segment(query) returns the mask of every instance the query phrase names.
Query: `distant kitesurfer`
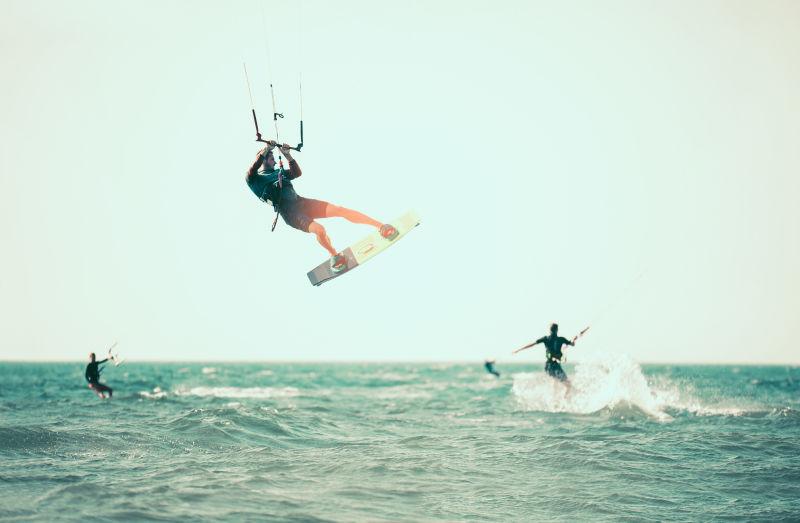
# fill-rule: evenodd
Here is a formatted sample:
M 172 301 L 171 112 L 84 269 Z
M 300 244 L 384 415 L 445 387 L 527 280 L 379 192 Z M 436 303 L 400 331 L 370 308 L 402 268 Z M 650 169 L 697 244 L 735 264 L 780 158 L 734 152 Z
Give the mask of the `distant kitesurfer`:
M 273 141 L 268 141 L 268 146 L 260 150 L 254 162 L 247 172 L 246 181 L 252 192 L 263 201 L 271 203 L 287 224 L 296 229 L 314 234 L 319 242 L 331 255 L 331 268 L 335 273 L 347 267 L 347 259 L 333 247 L 324 227 L 314 220 L 319 218 L 340 217 L 354 223 L 370 225 L 378 229 L 381 236 L 389 240 L 395 239 L 399 233 L 391 224 L 384 224 L 357 211 L 338 206 L 325 201 L 301 197 L 294 190 L 292 181 L 303 174 L 297 162 L 291 155 L 289 144 L 280 145 L 280 151 L 289 163 L 289 168 L 285 170 L 281 167 L 276 168 L 276 162 L 272 150 L 278 145 Z
M 108 358 L 97 362 L 95 354 L 93 352 L 89 354 L 90 361 L 86 368 L 85 375 L 89 388 L 93 390 L 99 397 L 104 399 L 106 398 L 105 393 L 107 392 L 109 398 L 113 396 L 113 392 L 112 388 L 99 382 L 100 374 L 102 369 L 99 365 L 108 361 Z
M 484 364 L 484 366 L 487 372 L 499 378 L 500 377 L 500 373 L 494 368 L 495 360 L 486 360 Z
M 563 357 L 562 349 L 563 345 L 574 346 L 578 336 L 574 337 L 571 341 L 563 337 L 558 336 L 558 325 L 554 322 L 550 327 L 550 335 L 540 338 L 534 342 L 520 348 L 511 353 L 514 354 L 534 346 L 540 343 L 544 344 L 546 348 L 546 357 L 545 372 L 552 377 L 563 382 L 567 382 L 567 376 L 560 364 Z

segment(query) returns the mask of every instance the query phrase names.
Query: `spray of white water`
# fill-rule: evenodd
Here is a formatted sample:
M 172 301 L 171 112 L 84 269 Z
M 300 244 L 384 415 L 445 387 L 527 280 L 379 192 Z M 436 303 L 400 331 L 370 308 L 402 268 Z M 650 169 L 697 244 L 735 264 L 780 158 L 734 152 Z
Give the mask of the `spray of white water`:
M 672 418 L 663 410 L 677 400 L 676 391 L 655 391 L 648 383 L 639 365 L 626 355 L 596 354 L 584 359 L 576 365 L 569 378 L 569 384 L 564 384 L 548 376 L 544 372 L 515 374 L 512 391 L 522 409 L 534 411 L 553 412 L 563 412 L 587 414 L 618 406 L 633 406 L 657 419 L 666 421 Z

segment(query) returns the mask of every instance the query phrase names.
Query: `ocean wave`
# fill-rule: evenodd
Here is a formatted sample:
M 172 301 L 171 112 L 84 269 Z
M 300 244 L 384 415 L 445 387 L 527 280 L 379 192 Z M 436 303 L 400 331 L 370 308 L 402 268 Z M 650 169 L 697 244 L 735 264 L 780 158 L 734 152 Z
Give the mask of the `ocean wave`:
M 77 439 L 66 433 L 54 431 L 39 427 L 0 427 L 0 450 L 29 451 L 56 446 L 62 446 L 66 444 L 75 442 Z
M 165 390 L 164 392 L 160 387 L 156 387 L 151 391 L 141 391 L 138 393 L 141 398 L 150 399 L 157 399 L 155 400 L 166 398 L 168 394 Z
M 787 418 L 789 419 L 800 420 L 800 411 L 796 409 L 789 407 L 781 407 L 779 408 L 774 408 L 769 412 L 768 416 L 779 418 Z
M 800 381 L 791 377 L 779 379 L 753 379 L 749 382 L 755 386 L 760 388 L 777 389 L 790 392 L 796 392 L 800 387 Z
M 384 371 L 372 374 L 353 376 L 354 384 L 372 388 L 397 387 L 416 383 L 419 379 L 418 375 L 413 371 L 405 373 L 393 372 Z
M 379 389 L 369 389 L 363 393 L 364 395 L 374 399 L 389 400 L 395 399 L 410 400 L 416 400 L 431 399 L 435 394 L 418 386 L 403 385 L 399 386 L 387 387 Z
M 673 404 L 670 407 L 681 413 L 687 413 L 699 416 L 722 416 L 739 417 L 756 411 L 749 409 L 732 406 L 728 407 L 720 406 L 707 406 L 693 400 L 687 401 L 677 401 Z
M 800 420 L 800 411 L 789 407 L 770 407 L 766 406 L 762 407 L 754 406 L 748 408 L 740 407 L 711 407 L 695 404 L 682 406 L 686 411 L 699 416 L 729 416 L 755 418 Z
M 292 436 L 292 431 L 281 422 L 276 411 L 265 409 L 249 409 L 234 401 L 221 408 L 211 408 L 193 409 L 175 416 L 165 422 L 165 427 L 172 431 L 176 431 L 199 438 L 198 442 L 213 444 L 236 443 L 275 443 L 275 436 Z
M 211 397 L 222 398 L 246 398 L 265 399 L 295 397 L 301 394 L 297 388 L 291 387 L 215 387 L 199 386 L 186 389 L 178 389 L 173 392 L 179 396 Z
M 152 400 L 160 400 L 171 397 L 205 397 L 239 399 L 267 399 L 295 397 L 300 395 L 299 389 L 292 387 L 241 387 L 223 386 L 219 387 L 199 386 L 194 387 L 182 387 L 168 392 L 159 387 L 152 388 L 152 391 L 141 391 L 137 394 L 140 398 Z

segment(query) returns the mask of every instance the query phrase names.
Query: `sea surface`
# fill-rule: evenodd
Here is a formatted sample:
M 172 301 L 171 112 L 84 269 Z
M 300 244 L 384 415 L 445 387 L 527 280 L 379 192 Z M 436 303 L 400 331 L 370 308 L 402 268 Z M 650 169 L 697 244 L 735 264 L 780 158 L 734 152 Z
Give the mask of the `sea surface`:
M 113 400 L 98 399 L 83 382 L 84 363 L 0 364 L 0 521 L 410 521 L 800 521 L 800 367 L 639 365 L 625 356 L 606 355 L 565 367 L 572 383 L 569 388 L 545 376 L 538 361 L 529 365 L 497 363 L 500 379 L 486 373 L 481 362 L 452 364 L 127 363 L 106 368 L 102 378 L 115 390 Z

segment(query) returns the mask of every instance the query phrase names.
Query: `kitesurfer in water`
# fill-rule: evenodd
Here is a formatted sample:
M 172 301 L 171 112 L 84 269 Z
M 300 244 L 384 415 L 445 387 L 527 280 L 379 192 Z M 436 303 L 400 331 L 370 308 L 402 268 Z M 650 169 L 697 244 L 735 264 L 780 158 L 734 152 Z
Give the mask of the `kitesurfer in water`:
M 86 368 L 85 375 L 89 388 L 95 392 L 99 397 L 104 399 L 106 398 L 105 393 L 108 393 L 109 398 L 113 396 L 113 392 L 112 388 L 99 382 L 100 374 L 102 369 L 99 365 L 108 361 L 108 358 L 97 362 L 95 354 L 93 352 L 89 354 L 90 361 Z
M 495 364 L 495 360 L 485 360 L 484 366 L 487 372 L 499 378 L 500 377 L 500 373 L 496 370 L 494 366 Z
M 563 337 L 558 336 L 558 325 L 554 322 L 550 327 L 550 335 L 540 338 L 534 342 L 520 348 L 512 352 L 512 355 L 526 349 L 530 348 L 540 343 L 544 344 L 546 349 L 546 357 L 545 372 L 550 376 L 560 381 L 567 382 L 567 376 L 560 364 L 563 357 L 562 349 L 563 345 L 574 346 L 578 336 L 571 341 Z
M 391 224 L 383 224 L 362 213 L 323 201 L 299 196 L 293 188 L 292 181 L 302 175 L 302 171 L 296 160 L 291 155 L 290 146 L 286 144 L 280 145 L 280 151 L 289 163 L 288 169 L 276 168 L 276 162 L 272 151 L 278 144 L 269 140 L 268 146 L 260 150 L 254 162 L 247 172 L 246 181 L 253 193 L 265 202 L 269 201 L 287 224 L 296 229 L 316 235 L 317 241 L 331 254 L 331 268 L 335 273 L 347 267 L 347 259 L 333 247 L 324 227 L 315 220 L 320 218 L 341 217 L 351 222 L 375 227 L 383 238 L 392 240 L 398 236 L 398 231 Z

